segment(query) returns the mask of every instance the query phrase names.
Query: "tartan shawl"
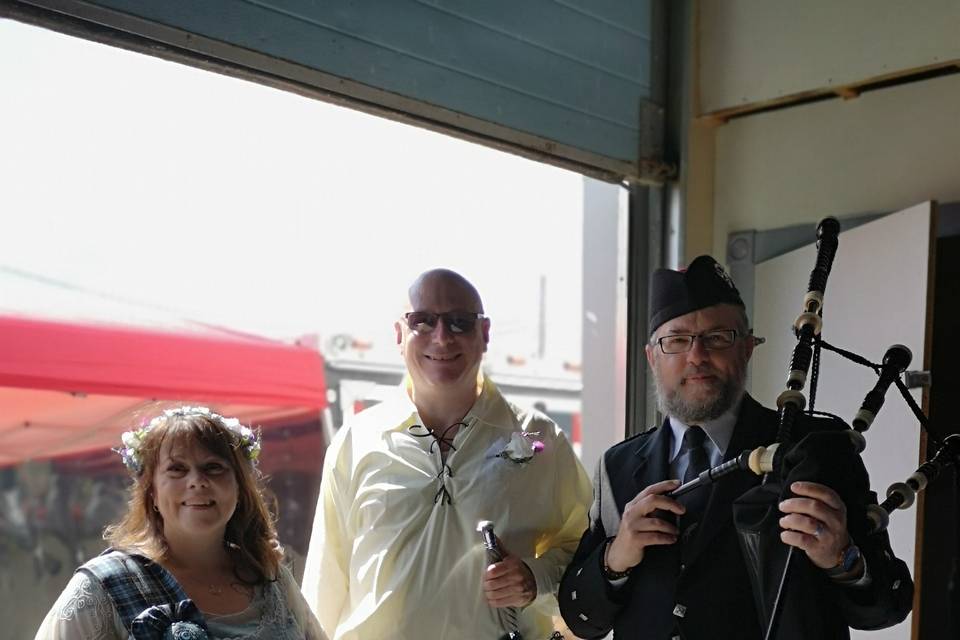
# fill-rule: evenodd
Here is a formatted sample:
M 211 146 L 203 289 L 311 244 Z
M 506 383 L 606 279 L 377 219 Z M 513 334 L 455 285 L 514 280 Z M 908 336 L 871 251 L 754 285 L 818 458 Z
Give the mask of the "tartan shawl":
M 188 598 L 173 576 L 160 565 L 140 555 L 108 549 L 100 555 L 89 561 L 77 570 L 88 574 L 100 582 L 111 599 L 126 629 L 131 630 L 134 619 L 151 606 L 160 605 L 169 605 L 173 607 Z

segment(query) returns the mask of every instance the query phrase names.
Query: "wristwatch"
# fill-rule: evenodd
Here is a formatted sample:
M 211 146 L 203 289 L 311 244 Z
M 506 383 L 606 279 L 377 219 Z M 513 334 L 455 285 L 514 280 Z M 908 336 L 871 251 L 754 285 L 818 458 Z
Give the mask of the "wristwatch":
M 856 567 L 858 562 L 861 558 L 861 554 L 860 550 L 852 540 L 851 540 L 845 548 L 840 552 L 837 565 L 826 570 L 828 577 L 835 577 L 848 574 Z

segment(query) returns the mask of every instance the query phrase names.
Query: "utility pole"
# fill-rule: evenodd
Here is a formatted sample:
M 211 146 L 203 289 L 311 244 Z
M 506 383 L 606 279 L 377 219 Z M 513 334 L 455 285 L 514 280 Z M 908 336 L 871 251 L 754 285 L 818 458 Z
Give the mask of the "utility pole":
M 540 361 L 544 360 L 545 350 L 546 314 L 546 276 L 541 273 L 540 280 L 539 311 L 538 336 L 538 345 L 537 356 Z

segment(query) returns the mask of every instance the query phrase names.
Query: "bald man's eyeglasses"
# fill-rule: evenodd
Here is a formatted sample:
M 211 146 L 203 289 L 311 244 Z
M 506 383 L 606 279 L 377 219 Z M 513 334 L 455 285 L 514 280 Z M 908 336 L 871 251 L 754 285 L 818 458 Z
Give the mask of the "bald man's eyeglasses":
M 458 335 L 464 335 L 472 333 L 476 326 L 477 321 L 486 318 L 485 314 L 479 313 L 455 311 L 442 313 L 436 313 L 421 311 L 406 312 L 403 317 L 409 329 L 421 334 L 430 333 L 437 327 L 438 321 L 442 321 L 449 332 Z

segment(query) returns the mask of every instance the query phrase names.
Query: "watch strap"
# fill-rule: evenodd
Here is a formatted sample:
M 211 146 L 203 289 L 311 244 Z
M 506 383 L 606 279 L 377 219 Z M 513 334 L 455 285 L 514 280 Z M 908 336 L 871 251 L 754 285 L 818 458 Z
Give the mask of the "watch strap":
M 852 539 L 845 548 L 840 552 L 837 564 L 833 567 L 826 570 L 827 575 L 832 578 L 848 574 L 855 569 L 861 556 L 861 552 Z

